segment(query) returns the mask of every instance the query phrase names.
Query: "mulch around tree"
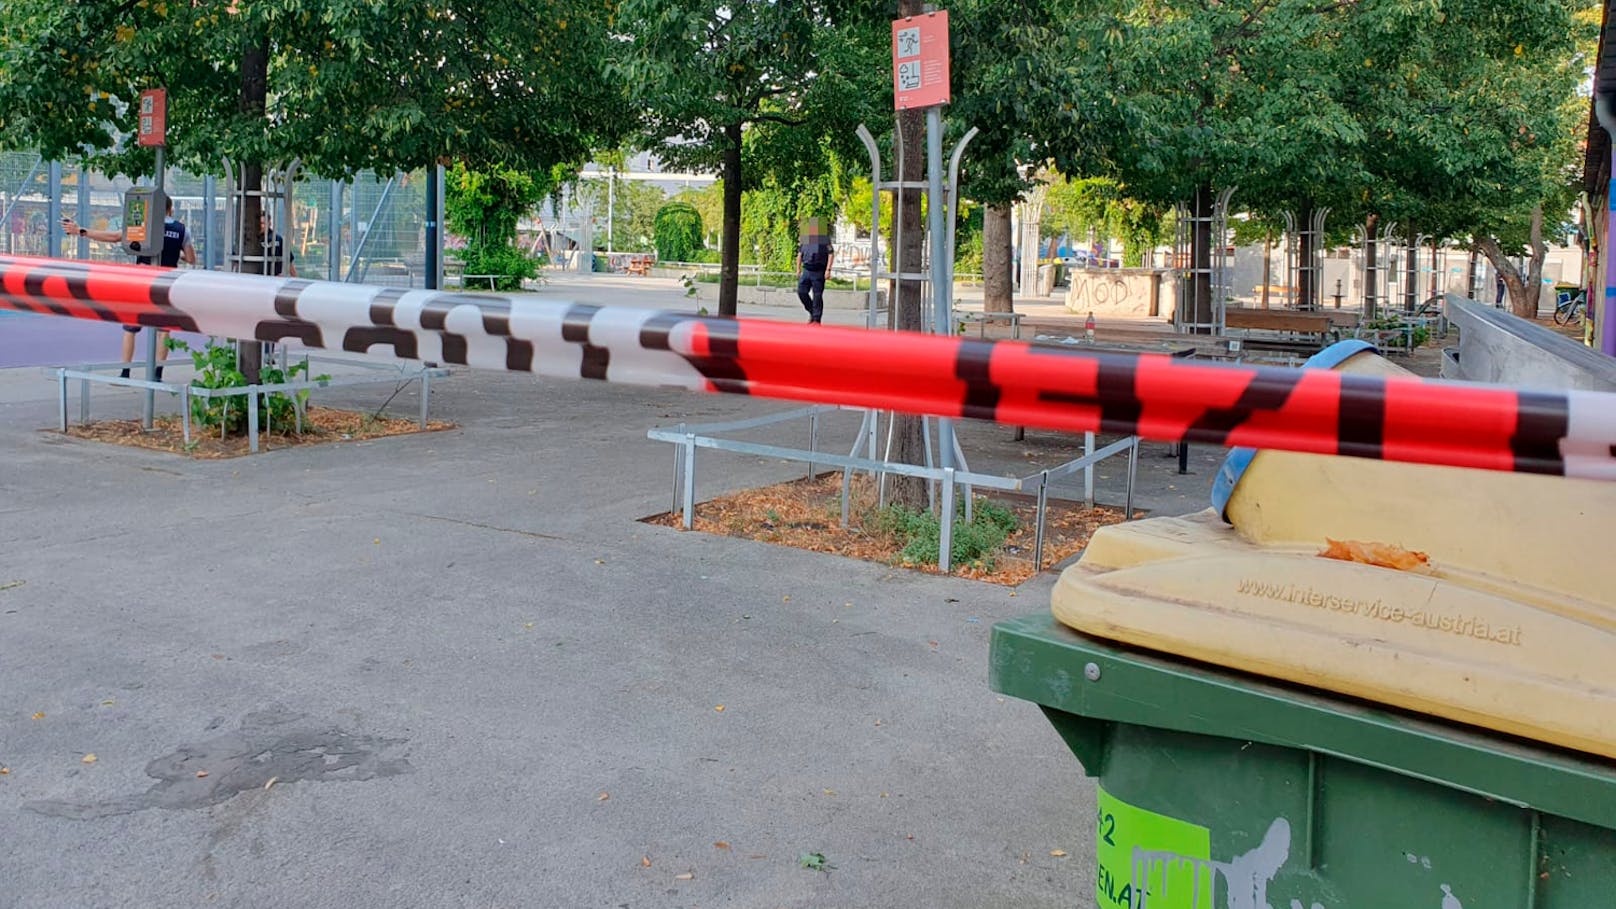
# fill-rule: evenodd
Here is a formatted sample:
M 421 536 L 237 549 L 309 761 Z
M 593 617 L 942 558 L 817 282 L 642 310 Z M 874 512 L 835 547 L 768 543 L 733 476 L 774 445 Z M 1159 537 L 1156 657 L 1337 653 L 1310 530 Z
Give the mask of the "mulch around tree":
M 220 438 L 217 431 L 207 432 L 193 420 L 190 446 L 185 443 L 181 418 L 177 415 L 155 418 L 152 431 L 144 431 L 139 420 L 107 420 L 69 426 L 67 435 L 77 438 L 156 450 L 203 459 L 223 459 L 250 454 L 248 438 L 243 434 Z M 275 432 L 260 435 L 259 452 L 339 442 L 366 440 L 425 432 L 435 432 L 456 428 L 453 422 L 431 420 L 424 431 L 416 420 L 310 406 L 305 414 L 301 434 L 277 427 Z
M 700 532 L 736 537 L 904 567 L 939 574 L 934 551 L 926 562 L 906 565 L 900 558 L 906 540 L 879 527 L 875 484 L 866 475 L 854 478 L 847 529 L 841 526 L 841 474 L 833 472 L 722 496 L 696 505 L 693 529 Z M 994 501 L 1014 511 L 1019 527 L 1010 534 L 993 567 L 955 566 L 951 574 L 1015 587 L 1034 577 L 1035 504 L 1031 499 L 994 497 Z M 1095 529 L 1123 521 L 1123 509 L 1106 507 L 1086 508 L 1081 503 L 1050 500 L 1046 516 L 1044 564 L 1046 570 L 1083 551 Z M 648 523 L 680 528 L 680 514 L 670 511 L 643 519 Z

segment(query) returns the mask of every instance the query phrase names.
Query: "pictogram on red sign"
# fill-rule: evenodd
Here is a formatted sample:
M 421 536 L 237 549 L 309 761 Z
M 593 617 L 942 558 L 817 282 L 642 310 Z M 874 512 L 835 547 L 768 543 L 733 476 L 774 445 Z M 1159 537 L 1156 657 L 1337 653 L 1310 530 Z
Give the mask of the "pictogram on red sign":
M 950 103 L 949 21 L 947 10 L 922 15 L 896 20 L 892 23 L 893 39 L 893 68 L 895 107 L 899 110 L 918 108 Z
M 138 120 L 138 144 L 142 146 L 166 146 L 166 89 L 150 89 L 142 92 L 139 101 Z

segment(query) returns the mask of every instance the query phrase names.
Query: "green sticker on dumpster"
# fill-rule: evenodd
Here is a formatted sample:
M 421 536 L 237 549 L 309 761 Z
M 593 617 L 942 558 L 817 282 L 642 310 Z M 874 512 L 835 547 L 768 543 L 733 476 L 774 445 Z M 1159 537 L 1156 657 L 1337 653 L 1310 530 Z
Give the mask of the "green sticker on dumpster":
M 1130 805 L 1109 795 L 1102 787 L 1098 789 L 1097 868 L 1096 904 L 1102 908 L 1148 906 L 1152 909 L 1195 909 L 1212 904 L 1213 873 L 1210 864 L 1210 834 L 1206 828 Z

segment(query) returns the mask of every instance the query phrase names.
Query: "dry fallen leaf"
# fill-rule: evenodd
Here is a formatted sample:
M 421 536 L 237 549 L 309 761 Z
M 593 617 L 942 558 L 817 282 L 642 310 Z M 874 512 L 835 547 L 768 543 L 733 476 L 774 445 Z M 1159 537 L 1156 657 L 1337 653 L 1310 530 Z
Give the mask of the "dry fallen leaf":
M 205 770 L 200 770 L 195 773 L 197 778 L 205 778 L 209 776 L 209 772 Z
M 747 858 L 754 860 L 766 859 L 768 855 L 764 854 L 751 854 Z
M 90 764 L 96 763 L 98 757 L 93 753 L 87 753 L 81 759 L 81 763 Z
M 380 538 L 375 538 L 372 543 L 379 545 L 381 542 Z
M 31 716 L 33 720 L 40 720 L 45 718 L 46 714 L 43 712 L 37 712 Z
M 723 712 L 725 709 L 725 705 L 719 704 L 714 707 L 716 712 Z
M 1059 849 L 1054 849 L 1049 854 L 1053 857 L 1067 857 L 1067 852 L 1063 850 Z
M 646 856 L 642 856 L 641 865 L 648 868 L 652 866 L 652 863 L 648 855 L 644 855 Z
M 791 600 L 791 596 L 786 594 L 783 598 L 783 602 L 790 602 Z
M 693 872 L 687 872 L 675 875 L 675 880 L 684 881 L 688 881 L 693 880 L 694 876 Z
M 270 789 L 278 781 L 278 777 L 271 777 L 265 784 L 263 788 L 266 790 Z
M 1375 542 L 1349 541 L 1340 541 L 1327 538 L 1327 547 L 1317 555 L 1324 558 L 1365 564 L 1403 571 L 1429 569 L 1429 558 L 1426 553 L 1409 550 L 1395 545 Z
M 10 775 L 11 771 L 9 767 L 0 766 L 0 775 Z
M 597 801 L 604 802 L 610 798 L 609 793 L 602 791 L 597 797 Z
M 719 849 L 728 850 L 731 848 L 729 843 L 725 841 L 718 841 L 714 843 L 714 847 Z
M 109 699 L 101 702 L 101 706 L 112 706 L 115 704 L 115 700 Z
M 827 788 L 822 790 L 824 795 L 829 796 L 835 796 L 836 794 L 835 790 Z

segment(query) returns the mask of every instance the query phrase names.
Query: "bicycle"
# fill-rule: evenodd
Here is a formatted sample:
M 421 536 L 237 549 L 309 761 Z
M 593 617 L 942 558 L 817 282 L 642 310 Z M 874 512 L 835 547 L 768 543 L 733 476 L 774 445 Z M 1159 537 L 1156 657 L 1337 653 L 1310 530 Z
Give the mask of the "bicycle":
M 1564 298 L 1557 302 L 1553 318 L 1556 324 L 1563 325 L 1576 325 L 1581 323 L 1586 315 L 1586 292 L 1580 290 L 1574 294 L 1563 294 Z

